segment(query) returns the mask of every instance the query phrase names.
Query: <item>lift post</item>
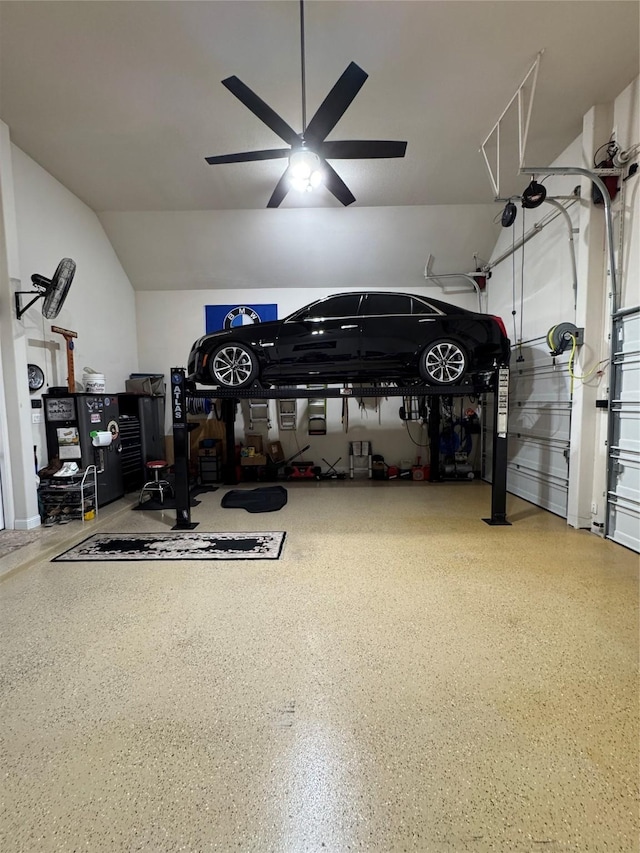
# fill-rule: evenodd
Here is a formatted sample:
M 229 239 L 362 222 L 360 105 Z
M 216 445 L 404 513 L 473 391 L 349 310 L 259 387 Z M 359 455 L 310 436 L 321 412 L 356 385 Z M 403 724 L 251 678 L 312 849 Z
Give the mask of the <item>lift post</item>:
M 440 406 L 440 398 L 436 397 L 430 401 L 428 417 L 428 436 L 430 452 L 430 471 L 429 482 L 437 482 L 441 479 L 440 474 L 440 454 L 439 450 L 441 417 Z
M 172 530 L 193 530 L 198 524 L 191 522 L 189 484 L 189 434 L 187 420 L 187 400 L 185 372 L 183 368 L 171 368 L 171 398 L 173 430 L 176 514 L 176 523 Z
M 511 526 L 506 516 L 506 498 L 508 431 L 509 368 L 501 367 L 496 371 L 494 379 L 494 413 L 493 436 L 492 483 L 491 517 L 483 519 L 487 524 L 494 526 Z
M 222 468 L 222 477 L 224 485 L 236 485 L 238 481 L 237 478 L 235 452 L 235 423 L 238 400 L 233 398 L 223 398 L 221 401 L 222 418 L 225 425 L 226 455 Z

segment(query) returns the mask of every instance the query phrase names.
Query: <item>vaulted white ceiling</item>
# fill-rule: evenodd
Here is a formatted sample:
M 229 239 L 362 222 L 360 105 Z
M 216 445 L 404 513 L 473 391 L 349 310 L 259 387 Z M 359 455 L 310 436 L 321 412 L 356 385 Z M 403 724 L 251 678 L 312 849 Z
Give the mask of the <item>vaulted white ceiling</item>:
M 10 126 L 12 141 L 96 211 L 184 211 L 264 208 L 285 166 L 286 160 L 208 166 L 204 156 L 280 146 L 282 141 L 220 84 L 222 79 L 235 74 L 297 130 L 301 129 L 299 5 L 291 0 L 212 2 L 58 2 L 0 2 L 0 117 Z M 580 132 L 582 116 L 593 104 L 612 100 L 638 73 L 638 2 L 491 2 L 406 2 L 402 0 L 305 2 L 308 119 L 349 63 L 355 60 L 370 76 L 329 139 L 407 139 L 407 157 L 395 160 L 333 161 L 333 165 L 355 195 L 358 207 L 488 203 L 494 196 L 478 149 L 539 52 L 543 50 L 526 160 L 547 165 Z M 282 206 L 340 207 L 325 189 L 305 196 L 290 192 Z M 522 189 L 523 179 L 513 177 L 504 194 Z

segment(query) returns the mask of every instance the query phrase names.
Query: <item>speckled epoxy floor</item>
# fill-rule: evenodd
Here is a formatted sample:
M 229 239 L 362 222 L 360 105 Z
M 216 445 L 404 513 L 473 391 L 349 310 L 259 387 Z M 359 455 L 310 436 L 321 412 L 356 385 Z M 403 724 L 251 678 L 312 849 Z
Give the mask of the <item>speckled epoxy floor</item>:
M 95 526 L 55 532 L 39 545 L 22 549 L 28 561 L 1 584 L 2 851 L 246 851 L 268 853 L 369 851 L 438 853 L 638 851 L 638 556 L 509 497 L 510 528 L 490 528 L 479 520 L 488 514 L 490 489 L 481 483 L 290 483 L 288 505 L 278 513 L 259 515 L 219 508 L 223 490 L 204 496 L 192 515 L 203 530 L 287 530 L 288 539 L 281 561 L 52 564 L 47 559 L 93 531 L 168 530 L 174 516 L 109 507 Z

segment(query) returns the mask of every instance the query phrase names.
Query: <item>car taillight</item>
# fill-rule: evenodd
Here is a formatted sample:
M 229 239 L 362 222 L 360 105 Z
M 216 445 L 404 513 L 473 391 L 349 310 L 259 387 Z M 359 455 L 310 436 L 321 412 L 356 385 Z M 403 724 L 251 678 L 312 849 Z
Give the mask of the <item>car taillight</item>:
M 491 315 L 498 325 L 501 331 L 502 335 L 506 338 L 508 337 L 507 331 L 504 323 L 501 317 L 495 315 Z

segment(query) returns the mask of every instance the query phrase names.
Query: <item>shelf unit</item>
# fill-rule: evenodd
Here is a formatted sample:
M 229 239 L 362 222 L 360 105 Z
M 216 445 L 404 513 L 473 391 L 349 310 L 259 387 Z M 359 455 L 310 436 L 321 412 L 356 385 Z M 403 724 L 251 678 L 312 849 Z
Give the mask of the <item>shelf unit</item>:
M 53 477 L 41 480 L 38 490 L 39 501 L 45 518 L 50 517 L 58 518 L 62 517 L 72 520 L 80 520 L 84 524 L 88 514 L 93 513 L 92 517 L 96 517 L 98 512 L 97 489 L 97 470 L 95 465 L 90 465 L 76 475 L 69 477 Z

